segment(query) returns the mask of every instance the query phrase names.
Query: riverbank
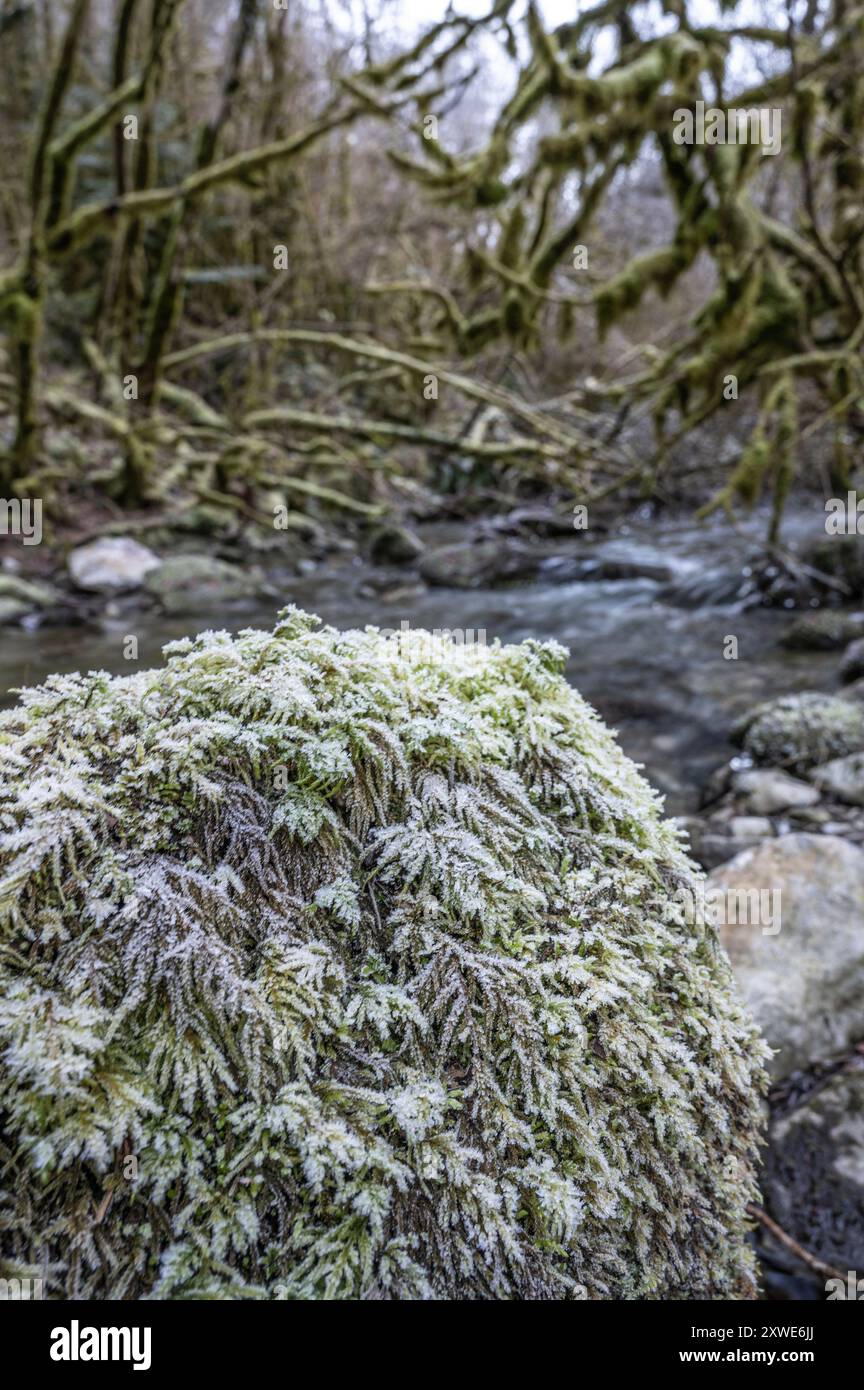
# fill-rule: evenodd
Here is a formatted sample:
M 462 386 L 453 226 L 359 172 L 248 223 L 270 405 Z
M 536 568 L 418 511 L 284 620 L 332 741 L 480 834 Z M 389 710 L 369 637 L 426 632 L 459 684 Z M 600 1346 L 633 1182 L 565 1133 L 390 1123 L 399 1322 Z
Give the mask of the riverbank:
M 331 534 L 316 547 L 274 535 L 266 550 L 250 550 L 238 539 L 150 532 L 147 545 L 131 538 L 107 538 L 94 544 L 142 547 L 142 554 L 121 566 L 116 589 L 106 579 L 113 567 L 87 546 L 40 556 L 39 595 L 24 594 L 15 617 L 0 629 L 4 698 L 13 687 L 37 683 L 53 672 L 95 668 L 120 673 L 160 664 L 164 642 L 209 628 L 270 627 L 278 609 L 293 603 L 340 627 L 373 625 L 483 632 L 485 642 L 555 639 L 570 649 L 567 677 L 619 733 L 623 746 L 666 796 L 670 814 L 696 813 L 703 785 L 715 766 L 734 751 L 726 735 L 735 718 L 760 699 L 836 682 L 831 653 L 783 648 L 779 640 L 792 615 L 788 597 L 766 606 L 754 572 L 765 518 L 757 513 L 737 532 L 721 521 L 697 525 L 690 516 L 659 518 L 647 508 L 619 518 L 611 511 L 577 532 L 568 516 L 539 507 L 488 520 L 432 520 L 397 529 Z M 13 602 L 17 584 L 33 585 L 33 552 L 6 544 L 1 582 Z M 803 550 L 820 536 L 821 516 L 804 507 L 789 517 L 789 542 Z M 9 569 L 10 559 L 31 569 Z M 74 558 L 91 551 L 87 565 Z

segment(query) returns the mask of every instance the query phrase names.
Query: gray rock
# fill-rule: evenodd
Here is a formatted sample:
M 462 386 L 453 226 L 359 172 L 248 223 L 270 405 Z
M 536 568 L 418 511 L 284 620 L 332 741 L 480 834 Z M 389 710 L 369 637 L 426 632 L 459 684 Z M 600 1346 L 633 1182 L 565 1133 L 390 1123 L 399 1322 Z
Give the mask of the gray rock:
M 768 1146 L 761 1181 L 766 1207 L 781 1227 L 809 1252 L 843 1272 L 857 1269 L 858 1277 L 864 1276 L 860 1255 L 864 1248 L 864 1069 L 837 1073 L 790 1112 L 774 1115 L 769 1129 Z
M 823 793 L 851 805 L 864 806 L 864 753 L 856 753 L 843 758 L 836 759 L 813 769 L 809 774 L 816 787 Z
M 815 804 L 815 806 L 795 808 L 792 813 L 794 820 L 814 825 L 827 825 L 831 820 L 831 814 L 823 807 Z
M 850 683 L 864 676 L 864 638 L 858 638 L 847 647 L 840 665 L 840 675 L 844 683 Z
M 701 866 L 707 870 L 712 870 L 728 862 L 746 850 L 756 848 L 765 837 L 760 835 L 754 837 L 740 838 L 727 834 L 720 834 L 710 831 L 698 836 L 693 836 L 693 855 Z
M 711 869 L 723 863 L 729 856 L 724 852 L 727 841 L 725 837 L 716 836 L 698 828 L 688 828 L 689 848 L 687 852 L 694 861 L 706 871 Z
M 727 923 L 720 932 L 743 995 L 772 1048 L 778 1050 L 770 1068 L 777 1078 L 848 1046 L 864 1032 L 864 938 L 864 851 L 840 838 L 822 835 L 794 834 L 761 842 L 709 874 L 708 885 L 725 893 Z M 744 925 L 732 923 L 732 904 L 749 904 L 749 918 Z M 777 922 L 770 922 L 771 909 L 779 905 L 780 931 L 770 934 Z
M 417 560 L 423 554 L 425 547 L 419 537 L 412 531 L 405 527 L 394 524 L 379 527 L 373 534 L 370 543 L 370 556 L 376 563 L 403 564 Z
M 853 535 L 830 535 L 816 544 L 805 556 L 814 567 L 840 581 L 845 585 L 850 596 L 854 598 L 864 595 L 864 536 Z
M 510 580 L 531 578 L 537 574 L 543 557 L 539 552 L 505 538 L 449 545 L 426 551 L 420 560 L 419 568 L 422 577 L 431 585 L 466 589 L 492 585 Z
M 670 566 L 661 562 L 628 558 L 608 557 L 599 560 L 586 574 L 587 578 L 620 581 L 646 578 L 658 582 L 667 582 L 672 579 L 674 572 Z
M 753 769 L 735 773 L 732 783 L 734 790 L 745 797 L 748 811 L 759 816 L 773 815 L 788 809 L 813 806 L 819 801 L 819 794 L 812 785 L 774 769 Z
M 709 807 L 720 800 L 730 788 L 733 775 L 733 769 L 729 763 L 724 763 L 712 771 L 701 791 L 699 804 L 701 808 Z
M 146 577 L 146 589 L 169 612 L 174 614 L 204 612 L 224 604 L 247 602 L 257 597 L 260 591 L 259 581 L 246 571 L 209 556 L 199 555 L 187 555 L 168 558 Z
M 70 577 L 75 587 L 87 592 L 106 594 L 132 591 L 140 588 L 148 576 L 160 566 L 159 558 L 150 550 L 136 541 L 125 537 L 106 537 L 74 549 L 68 557 L 67 564 Z
M 771 820 L 764 816 L 735 816 L 730 819 L 729 824 L 730 831 L 733 837 L 738 840 L 759 840 L 773 835 L 773 828 Z
M 733 727 L 732 736 L 756 762 L 782 766 L 797 771 L 864 749 L 864 707 L 859 703 L 819 692 L 803 692 L 764 702 L 749 711 Z
M 426 551 L 420 560 L 419 569 L 426 582 L 433 585 L 461 588 L 485 587 L 503 583 L 541 578 L 549 582 L 562 583 L 580 580 L 608 580 L 613 581 L 645 578 L 656 580 L 668 578 L 671 572 L 668 566 L 658 562 L 627 557 L 587 555 L 581 545 L 562 552 L 560 543 L 538 541 L 532 544 L 509 537 L 500 536 L 493 539 L 487 538 L 470 543 L 457 543 Z
M 780 639 L 783 646 L 795 650 L 811 650 L 816 651 L 841 650 L 855 639 L 864 636 L 864 614 L 859 613 L 851 614 L 832 609 L 823 609 L 797 618 L 786 630 Z

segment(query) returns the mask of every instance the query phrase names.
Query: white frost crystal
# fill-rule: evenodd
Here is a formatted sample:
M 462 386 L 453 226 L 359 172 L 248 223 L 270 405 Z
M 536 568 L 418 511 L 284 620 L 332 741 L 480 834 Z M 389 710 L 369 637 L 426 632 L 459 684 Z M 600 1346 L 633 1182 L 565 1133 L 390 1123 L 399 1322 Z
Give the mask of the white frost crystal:
M 754 1283 L 744 1230 L 753 1174 L 764 1047 L 739 1001 L 712 926 L 688 923 L 680 901 L 694 874 L 653 794 L 598 718 L 561 677 L 563 650 L 554 645 L 459 647 L 418 632 L 396 647 L 374 629 L 339 634 L 290 609 L 272 632 L 210 633 L 169 646 L 166 668 L 116 680 L 102 673 L 53 677 L 0 717 L 0 1275 L 38 1265 L 50 1297 L 519 1298 L 590 1297 L 749 1297 Z

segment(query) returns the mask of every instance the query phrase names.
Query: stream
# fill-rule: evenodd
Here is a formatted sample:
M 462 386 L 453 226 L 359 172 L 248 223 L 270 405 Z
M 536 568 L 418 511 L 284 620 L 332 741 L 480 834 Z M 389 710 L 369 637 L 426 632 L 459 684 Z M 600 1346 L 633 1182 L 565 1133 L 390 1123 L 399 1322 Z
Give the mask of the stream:
M 164 642 L 210 628 L 270 627 L 281 604 L 293 603 L 342 628 L 373 624 L 397 630 L 404 620 L 414 627 L 485 630 L 485 642 L 554 638 L 570 649 L 567 678 L 618 732 L 621 744 L 665 796 L 668 814 L 687 814 L 696 808 L 699 790 L 712 768 L 731 754 L 726 732 L 735 716 L 760 699 L 832 683 L 837 657 L 831 653 L 789 652 L 777 643 L 792 614 L 783 609 L 744 605 L 733 595 L 764 530 L 764 516 L 756 513 L 737 534 L 723 521 L 707 524 L 636 519 L 597 541 L 584 532 L 577 542 L 593 558 L 666 566 L 672 578 L 603 579 L 561 583 L 539 581 L 505 588 L 463 590 L 424 586 L 411 571 L 377 568 L 355 556 L 338 555 L 304 576 L 269 576 L 285 597 L 236 612 L 209 612 L 171 616 L 140 609 L 84 626 L 0 629 L 0 703 L 12 703 L 11 688 L 39 683 L 51 672 L 101 669 L 127 674 L 122 638 L 131 632 L 138 637 L 140 664 L 157 666 Z M 815 505 L 789 516 L 783 540 L 816 539 L 823 527 L 823 512 Z M 466 538 L 466 527 L 436 525 L 421 532 L 428 545 Z M 724 640 L 733 635 L 739 643 L 737 660 L 724 659 Z

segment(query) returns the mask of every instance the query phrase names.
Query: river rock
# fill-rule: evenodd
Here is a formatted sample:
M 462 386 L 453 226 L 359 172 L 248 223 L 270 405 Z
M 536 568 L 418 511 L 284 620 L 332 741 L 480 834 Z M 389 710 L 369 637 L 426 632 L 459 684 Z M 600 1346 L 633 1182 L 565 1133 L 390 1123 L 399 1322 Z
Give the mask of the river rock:
M 792 815 L 797 824 L 799 829 L 806 825 L 828 826 L 831 821 L 831 813 L 819 804 L 807 807 L 798 807 L 793 809 Z M 827 834 L 832 832 L 826 829 Z
M 203 555 L 182 555 L 169 558 L 163 562 L 146 577 L 146 590 L 170 613 L 193 613 L 217 608 L 221 605 L 252 600 L 258 595 L 260 588 L 258 581 L 246 571 L 215 558 Z
M 416 560 L 423 554 L 425 547 L 417 534 L 403 526 L 393 524 L 379 527 L 373 534 L 370 541 L 370 555 L 374 562 L 385 564 L 405 564 Z
M 812 766 L 864 749 L 864 707 L 859 703 L 819 692 L 804 692 L 785 696 L 758 704 L 737 721 L 732 731 L 732 738 L 739 742 L 756 762 L 783 766 L 793 771 L 803 771 Z
M 801 833 L 768 840 L 744 852 L 708 875 L 708 888 L 752 895 L 779 890 L 780 931 L 769 935 L 777 920 L 733 925 L 729 896 L 721 935 L 743 995 L 771 1047 L 777 1051 L 769 1069 L 778 1078 L 848 1046 L 864 1033 L 864 871 L 864 851 L 838 837 Z M 766 909 L 779 900 L 765 898 Z
M 817 569 L 844 584 L 850 597 L 855 598 L 864 596 L 864 535 L 829 535 L 814 546 L 805 558 Z
M 762 818 L 734 817 L 722 827 L 711 823 L 701 831 L 690 831 L 693 858 L 706 870 L 711 870 L 730 861 L 745 850 L 755 848 L 765 839 L 773 835 L 772 823 Z M 736 820 L 745 824 L 743 828 L 745 833 L 737 834 L 732 831 L 732 823 Z M 750 822 L 758 822 L 754 830 Z
M 864 753 L 856 753 L 846 757 L 833 760 L 812 770 L 809 776 L 821 792 L 851 805 L 864 806 Z
M 851 614 L 832 609 L 822 609 L 797 618 L 785 631 L 780 640 L 782 644 L 789 649 L 818 651 L 841 650 L 857 638 L 864 637 L 864 614 L 859 613 Z
M 160 560 L 151 550 L 132 539 L 125 537 L 105 537 L 77 548 L 68 555 L 67 565 L 70 577 L 75 587 L 87 592 L 106 594 L 132 591 L 140 588 L 148 576 L 160 566 Z
M 733 816 L 729 822 L 730 833 L 737 840 L 759 840 L 773 835 L 773 828 L 771 820 L 765 816 Z
M 840 667 L 840 675 L 844 683 L 850 683 L 864 676 L 864 638 L 858 638 L 848 646 L 843 656 Z
M 864 1069 L 855 1069 L 837 1073 L 790 1112 L 774 1114 L 770 1127 L 768 1148 L 760 1183 L 768 1210 L 783 1229 L 812 1254 L 846 1274 L 851 1268 L 864 1276 L 861 1259 L 864 1248 Z
M 672 579 L 674 572 L 670 566 L 662 562 L 644 559 L 609 556 L 600 559 L 586 570 L 586 578 L 616 581 L 625 581 L 639 579 L 647 579 L 657 582 L 665 583 Z
M 452 544 L 426 551 L 420 560 L 419 568 L 422 577 L 431 585 L 466 589 L 493 585 L 511 580 L 531 578 L 537 574 L 543 557 L 540 552 L 506 539 L 492 539 L 473 542 Z
M 735 774 L 733 778 L 734 790 L 745 797 L 747 810 L 756 816 L 768 816 L 790 809 L 796 809 L 813 806 L 819 801 L 819 793 L 813 786 L 799 779 L 792 777 L 777 769 L 752 769 Z

